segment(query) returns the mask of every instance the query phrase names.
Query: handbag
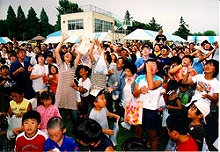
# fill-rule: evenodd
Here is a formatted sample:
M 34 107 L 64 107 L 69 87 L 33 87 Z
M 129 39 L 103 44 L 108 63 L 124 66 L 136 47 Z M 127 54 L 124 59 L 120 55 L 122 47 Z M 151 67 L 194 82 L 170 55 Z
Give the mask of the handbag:
M 102 52 L 100 57 L 99 60 L 98 60 L 94 70 L 94 73 L 103 74 L 107 74 L 107 67 L 104 57 L 104 53 Z
M 131 100 L 132 101 L 127 101 L 126 104 L 125 108 L 124 121 L 131 125 L 138 125 L 142 124 L 143 109 L 143 105 L 142 101 L 138 99 L 135 101 L 133 97 Z

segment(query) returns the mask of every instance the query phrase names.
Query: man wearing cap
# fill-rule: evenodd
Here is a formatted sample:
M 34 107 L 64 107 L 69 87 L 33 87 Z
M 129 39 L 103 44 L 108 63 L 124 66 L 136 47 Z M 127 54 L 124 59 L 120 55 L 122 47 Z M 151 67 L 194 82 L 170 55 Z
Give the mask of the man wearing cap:
M 150 47 L 146 44 L 145 44 L 141 47 L 141 51 L 142 57 L 138 58 L 137 59 L 135 62 L 135 64 L 137 68 L 137 75 L 139 75 L 144 74 L 144 70 L 145 60 L 146 62 L 149 58 L 149 54 L 150 56 L 151 51 Z

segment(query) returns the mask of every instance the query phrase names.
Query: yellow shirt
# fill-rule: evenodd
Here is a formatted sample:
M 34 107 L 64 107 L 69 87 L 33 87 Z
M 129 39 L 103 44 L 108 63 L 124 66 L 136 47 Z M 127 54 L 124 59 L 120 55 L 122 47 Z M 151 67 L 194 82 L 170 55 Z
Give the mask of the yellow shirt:
M 161 55 L 161 51 L 155 52 L 154 50 L 154 54 L 156 55 L 157 58 L 160 53 Z
M 28 106 L 30 102 L 28 101 L 30 100 L 28 100 L 24 98 L 23 97 L 23 101 L 21 103 L 17 104 L 14 100 L 10 101 L 10 107 L 12 111 L 13 114 L 15 115 L 23 113 L 23 114 L 27 112 Z

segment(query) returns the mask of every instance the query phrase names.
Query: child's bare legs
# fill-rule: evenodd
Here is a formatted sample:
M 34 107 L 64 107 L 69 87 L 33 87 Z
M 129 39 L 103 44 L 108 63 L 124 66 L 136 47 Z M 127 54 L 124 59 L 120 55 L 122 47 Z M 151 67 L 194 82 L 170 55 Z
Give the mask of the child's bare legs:
M 157 131 L 155 130 L 147 130 L 147 134 L 149 138 L 150 146 L 151 150 L 156 151 L 157 149 L 158 140 L 157 137 Z

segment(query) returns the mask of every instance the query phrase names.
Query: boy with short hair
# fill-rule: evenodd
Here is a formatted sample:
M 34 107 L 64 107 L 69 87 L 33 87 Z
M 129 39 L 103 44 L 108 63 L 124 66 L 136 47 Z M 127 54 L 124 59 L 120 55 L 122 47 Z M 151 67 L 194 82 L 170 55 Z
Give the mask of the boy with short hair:
M 197 144 L 198 146 L 199 151 L 203 151 L 202 150 L 204 139 L 205 134 L 204 131 L 204 127 L 202 121 L 203 119 L 205 124 L 206 123 L 205 118 L 210 112 L 210 108 L 209 104 L 201 100 L 198 100 L 193 102 L 188 111 L 188 118 L 190 118 L 192 120 L 190 124 L 189 125 L 189 133 L 193 138 Z
M 173 139 L 176 143 L 177 147 L 176 150 L 179 151 L 198 151 L 198 148 L 196 143 L 192 137 L 188 134 L 188 128 L 187 117 L 185 115 L 177 113 L 176 113 L 169 115 L 166 121 L 167 121 L 167 126 L 168 134 L 172 140 Z
M 64 121 L 61 117 L 53 117 L 49 119 L 47 126 L 47 130 L 49 137 L 49 138 L 45 141 L 43 150 L 46 151 L 71 151 L 78 152 L 79 150 L 79 148 L 77 144 L 74 139 L 65 135 L 66 130 L 65 126 Z
M 7 131 L 7 138 L 10 140 L 15 139 L 15 138 L 19 133 L 23 131 L 21 126 L 22 124 L 22 118 L 25 113 L 32 110 L 32 106 L 30 102 L 25 98 L 24 97 L 24 92 L 21 88 L 20 86 L 14 85 L 10 90 L 11 99 L 13 99 L 9 102 L 9 106 L 8 113 L 5 114 L 8 115 L 15 120 L 9 120 L 11 121 L 15 121 L 17 122 L 10 126 L 9 127 Z
M 94 104 L 94 108 L 90 111 L 89 118 L 93 119 L 98 122 L 101 126 L 102 127 L 102 131 L 108 136 L 110 136 L 114 134 L 113 130 L 109 129 L 108 122 L 107 116 L 108 117 L 114 117 L 115 119 L 119 119 L 120 117 L 120 116 L 115 114 L 108 111 L 106 107 L 106 103 L 107 103 L 104 92 L 104 89 L 103 89 L 99 87 L 95 87 L 90 93 L 91 96 L 90 97 L 91 101 L 95 101 L 92 103 Z
M 43 132 L 38 129 L 40 127 L 40 123 L 41 119 L 40 114 L 36 111 L 28 111 L 23 115 L 22 122 L 22 128 L 24 131 L 17 136 L 15 144 L 15 149 L 14 149 L 16 152 L 21 151 L 43 151 L 43 147 L 44 143 L 47 138 L 47 135 Z
M 75 135 L 78 142 L 84 146 L 89 146 L 89 151 L 114 151 L 113 145 L 110 139 L 105 136 L 102 131 L 102 129 L 99 123 L 96 121 L 92 119 L 86 118 L 88 119 L 83 120 L 83 121 L 76 129 Z

